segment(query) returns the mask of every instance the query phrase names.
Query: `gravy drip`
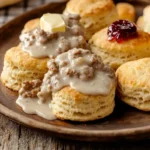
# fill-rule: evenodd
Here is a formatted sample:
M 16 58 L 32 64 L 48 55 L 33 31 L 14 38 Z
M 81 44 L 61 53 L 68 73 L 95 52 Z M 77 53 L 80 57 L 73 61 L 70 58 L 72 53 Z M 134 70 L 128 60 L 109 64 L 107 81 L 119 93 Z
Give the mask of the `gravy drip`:
M 39 103 L 39 99 L 37 98 L 36 97 L 31 99 L 29 96 L 29 98 L 25 98 L 21 96 L 19 96 L 16 102 L 19 106 L 21 106 L 24 112 L 28 114 L 35 114 L 39 116 L 48 120 L 55 120 L 56 118 L 52 112 L 52 110 L 49 105 L 49 104 L 51 100 L 47 100 L 47 101 L 43 103 Z
M 107 66 L 102 63 L 101 58 L 96 55 L 91 53 L 89 50 L 75 48 L 59 55 L 55 58 L 51 58 L 48 62 L 47 67 L 48 65 L 48 72 L 46 73 L 42 83 L 40 80 L 26 81 L 22 84 L 22 87 L 19 92 L 19 96 L 16 102 L 17 104 L 23 108 L 23 111 L 29 114 L 36 114 L 46 119 L 50 120 L 54 120 L 55 118 L 50 107 L 51 102 L 52 98 L 52 93 L 60 90 L 64 87 L 69 86 L 73 89 L 84 94 L 89 95 L 100 95 L 107 96 L 111 91 L 115 83 L 115 75 L 113 71 Z
M 91 95 L 104 95 L 104 96 L 109 94 L 113 86 L 114 86 L 115 76 L 112 70 L 102 63 L 101 58 L 93 54 L 88 50 L 78 49 L 75 48 L 59 55 L 54 59 L 49 60 L 48 65 L 48 71 L 45 75 L 43 81 L 40 92 L 37 94 L 41 101 L 46 101 L 50 96 L 52 92 L 56 92 L 63 88 L 64 87 L 69 86 L 73 89 L 84 94 Z

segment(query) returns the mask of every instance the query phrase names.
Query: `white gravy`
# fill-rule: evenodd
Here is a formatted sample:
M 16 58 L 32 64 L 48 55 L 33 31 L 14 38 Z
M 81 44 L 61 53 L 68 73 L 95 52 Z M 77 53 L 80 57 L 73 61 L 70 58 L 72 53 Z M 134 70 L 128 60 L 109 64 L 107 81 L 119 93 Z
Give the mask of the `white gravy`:
M 75 18 L 73 19 L 72 19 L 68 16 L 63 16 L 64 20 L 66 24 L 66 31 L 64 32 L 57 32 L 57 37 L 53 36 L 53 33 L 46 33 L 39 28 L 34 29 L 26 33 L 22 33 L 20 37 L 21 42 L 21 46 L 22 50 L 28 52 L 32 57 L 39 58 L 48 57 L 52 55 L 55 56 L 68 50 L 76 47 L 85 48 L 89 47 L 87 43 L 86 44 L 86 40 L 84 37 L 84 33 L 83 28 L 80 24 L 79 21 L 80 20 Z M 41 42 L 39 41 L 48 41 L 46 42 Z
M 30 56 L 37 58 L 42 58 L 47 57 L 51 55 L 56 56 L 57 54 L 56 50 L 58 47 L 59 42 L 57 41 L 58 42 L 54 41 L 55 42 L 51 41 L 50 43 L 47 43 L 44 45 L 36 43 L 34 45 L 28 46 L 22 44 L 22 50 L 27 52 L 31 55 Z
M 49 71 L 45 74 L 41 88 L 41 90 L 38 94 L 38 96 L 42 101 L 46 101 L 47 97 L 48 94 L 49 96 L 51 92 L 56 92 L 63 88 L 64 87 L 69 86 L 73 89 L 84 94 L 89 95 L 101 95 L 105 96 L 109 94 L 115 83 L 115 79 L 111 76 L 113 75 L 112 71 L 106 71 L 103 65 L 99 66 L 98 70 L 92 66 L 93 62 L 93 56 L 101 62 L 96 56 L 96 55 L 91 54 L 88 50 L 79 49 L 81 50 L 75 48 L 69 51 L 59 55 L 55 58 L 55 64 L 51 59 L 48 65 Z M 82 53 L 77 56 L 76 57 L 74 53 L 78 53 L 79 50 Z M 56 70 L 58 71 L 56 71 L 52 73 L 52 70 Z M 61 65 L 65 63 L 67 63 L 63 66 Z M 53 87 L 50 90 L 49 87 Z M 51 66 L 53 66 L 53 67 L 51 70 Z M 69 73 L 72 72 L 74 73 Z
M 57 118 L 53 115 L 52 110 L 49 105 L 51 101 L 49 100 L 44 103 L 39 103 L 39 99 L 37 98 L 24 98 L 20 96 L 19 96 L 17 100 L 16 101 L 17 104 L 21 107 L 22 107 L 23 111 L 28 114 L 35 114 L 39 116 L 48 120 L 54 120 Z
M 97 70 L 95 69 L 93 70 L 94 74 L 94 76 L 90 79 L 83 80 L 79 78 L 75 77 L 71 77 L 67 76 L 65 71 L 69 69 L 76 71 L 81 73 L 85 67 L 91 66 L 89 65 L 92 64 L 91 57 L 91 53 L 87 54 L 86 53 L 81 56 L 77 57 L 78 58 L 73 58 L 73 51 L 77 51 L 77 49 L 73 49 L 73 50 L 66 52 L 56 57 L 55 62 L 60 65 L 62 62 L 66 61 L 68 65 L 67 65 L 63 67 L 59 67 L 59 74 L 58 74 L 60 81 L 58 89 L 56 89 L 56 91 L 59 90 L 65 86 L 69 86 L 73 89 L 82 93 L 89 95 L 108 95 L 110 92 L 114 84 L 114 79 L 113 79 L 108 76 L 112 73 L 110 72 L 106 72 L 102 69 L 104 68 L 98 69 Z M 88 74 L 85 74 L 85 76 L 88 76 Z M 85 49 L 84 51 L 86 51 Z

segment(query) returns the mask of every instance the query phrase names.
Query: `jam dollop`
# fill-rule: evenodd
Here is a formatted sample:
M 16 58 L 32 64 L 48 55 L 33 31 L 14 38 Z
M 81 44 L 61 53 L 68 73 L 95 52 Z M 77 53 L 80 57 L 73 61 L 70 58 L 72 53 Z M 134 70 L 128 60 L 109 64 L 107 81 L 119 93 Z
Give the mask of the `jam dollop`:
M 114 22 L 109 26 L 108 30 L 107 35 L 108 33 L 108 39 L 109 41 L 113 41 L 115 40 L 119 43 L 120 43 L 126 40 L 137 36 L 137 28 L 135 24 L 126 20 L 119 20 Z

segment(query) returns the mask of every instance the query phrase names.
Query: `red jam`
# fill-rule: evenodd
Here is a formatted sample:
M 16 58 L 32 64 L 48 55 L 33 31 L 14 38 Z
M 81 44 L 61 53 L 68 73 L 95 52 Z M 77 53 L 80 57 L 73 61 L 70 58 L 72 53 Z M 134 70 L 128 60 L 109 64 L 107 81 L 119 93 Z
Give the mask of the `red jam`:
M 137 29 L 134 23 L 130 22 L 126 20 L 119 20 L 114 22 L 109 26 L 108 30 L 107 35 L 108 33 L 108 40 L 111 41 L 115 40 L 119 43 L 120 43 L 126 40 L 137 36 Z

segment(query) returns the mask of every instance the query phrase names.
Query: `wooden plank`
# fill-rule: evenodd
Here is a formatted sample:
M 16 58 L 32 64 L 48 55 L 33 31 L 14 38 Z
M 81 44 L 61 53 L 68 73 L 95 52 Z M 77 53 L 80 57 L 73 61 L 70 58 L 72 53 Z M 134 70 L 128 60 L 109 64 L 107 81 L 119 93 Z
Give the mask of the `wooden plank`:
M 20 125 L 18 125 L 9 120 L 5 117 L 2 115 L 0 115 L 0 150 L 17 150 L 18 148 L 18 140 L 19 130 L 18 130 Z
M 149 140 L 142 141 L 136 142 L 128 142 L 124 143 L 120 142 L 112 143 L 97 143 L 87 142 L 73 141 L 64 139 L 60 139 L 52 137 L 48 134 L 45 132 L 40 131 L 35 129 L 32 129 L 25 127 L 13 122 L 6 117 L 0 114 L 0 150 L 128 150 L 126 149 L 133 150 L 149 150 L 150 142 Z

